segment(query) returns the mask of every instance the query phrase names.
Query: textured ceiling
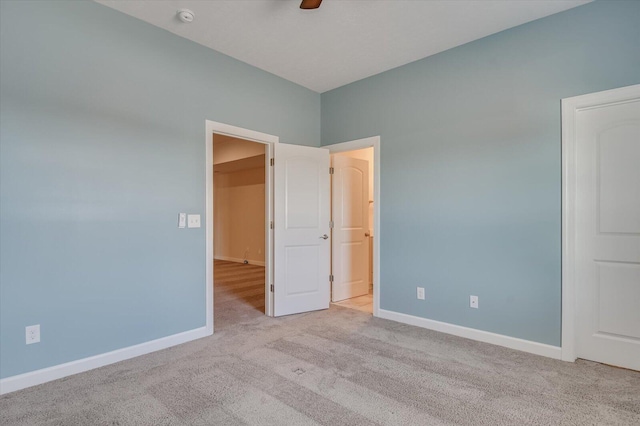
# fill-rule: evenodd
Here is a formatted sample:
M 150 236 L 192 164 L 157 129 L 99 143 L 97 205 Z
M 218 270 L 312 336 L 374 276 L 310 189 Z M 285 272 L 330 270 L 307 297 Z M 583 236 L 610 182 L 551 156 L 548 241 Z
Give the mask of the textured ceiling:
M 325 0 L 319 9 L 308 11 L 299 9 L 299 0 L 165 0 L 131 0 L 125 1 L 97 0 L 97 2 L 140 19 L 320 93 L 405 64 L 518 25 L 587 3 L 589 0 Z M 195 20 L 189 25 L 177 20 L 176 11 L 181 8 L 191 9 L 195 14 Z

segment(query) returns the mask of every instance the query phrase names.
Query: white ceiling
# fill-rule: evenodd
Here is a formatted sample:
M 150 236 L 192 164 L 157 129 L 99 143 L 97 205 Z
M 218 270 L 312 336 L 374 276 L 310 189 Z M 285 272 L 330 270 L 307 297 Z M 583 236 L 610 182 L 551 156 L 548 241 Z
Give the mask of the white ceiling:
M 319 9 L 308 11 L 299 9 L 300 0 L 165 0 L 130 0 L 126 1 L 96 0 L 97 2 L 130 15 L 313 90 L 321 93 L 521 24 L 587 3 L 591 0 L 324 0 Z M 175 15 L 179 8 L 190 8 L 195 14 L 195 20 L 190 24 L 181 23 Z

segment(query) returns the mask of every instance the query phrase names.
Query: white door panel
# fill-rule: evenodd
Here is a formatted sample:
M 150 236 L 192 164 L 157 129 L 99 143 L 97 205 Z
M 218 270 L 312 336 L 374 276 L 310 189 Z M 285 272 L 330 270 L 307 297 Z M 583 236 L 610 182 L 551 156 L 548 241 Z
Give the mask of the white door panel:
M 619 124 L 602 131 L 599 136 L 597 141 L 599 152 L 597 156 L 598 190 L 598 217 L 599 233 L 640 234 L 640 191 L 634 191 L 633 182 L 640 182 L 640 146 L 638 130 L 638 123 L 629 122 Z M 634 104 L 629 104 L 625 108 L 633 108 Z M 620 110 L 622 106 L 614 109 Z M 634 106 L 637 110 L 638 103 Z
M 334 225 L 332 232 L 332 273 L 334 277 L 332 289 L 332 301 L 336 302 L 342 300 L 367 294 L 369 290 L 369 246 L 368 201 L 369 193 L 368 184 L 369 180 L 368 161 L 344 156 L 337 154 L 332 157 L 332 166 L 334 170 L 332 177 L 332 218 Z
M 294 145 L 278 144 L 275 148 L 274 181 L 274 271 L 274 306 L 275 316 L 279 316 L 329 308 L 330 279 L 330 240 L 321 238 L 329 233 L 330 208 L 329 163 L 329 153 L 327 149 L 315 148 Z
M 599 331 L 609 334 L 640 339 L 640 302 L 638 289 L 640 281 L 640 264 L 597 262 L 599 290 L 596 295 L 598 303 Z
M 634 369 L 640 370 L 640 99 L 600 105 L 576 111 L 576 292 L 576 351 L 578 357 Z

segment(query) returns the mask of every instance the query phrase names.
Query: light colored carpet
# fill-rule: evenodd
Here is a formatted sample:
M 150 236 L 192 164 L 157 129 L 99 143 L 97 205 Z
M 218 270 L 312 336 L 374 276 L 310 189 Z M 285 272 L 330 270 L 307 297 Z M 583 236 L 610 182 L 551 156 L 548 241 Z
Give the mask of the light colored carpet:
M 216 332 L 214 336 L 0 397 L 0 425 L 235 425 L 443 425 L 640 425 L 640 373 L 583 361 L 566 363 L 371 317 L 365 313 L 337 306 L 325 311 L 274 319 L 266 317 L 250 303 L 216 303 Z

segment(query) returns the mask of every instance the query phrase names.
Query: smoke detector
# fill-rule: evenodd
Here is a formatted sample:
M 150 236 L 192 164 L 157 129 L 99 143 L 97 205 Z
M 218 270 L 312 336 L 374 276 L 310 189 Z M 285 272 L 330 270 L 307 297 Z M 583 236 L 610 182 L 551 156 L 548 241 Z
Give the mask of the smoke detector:
M 177 12 L 177 17 L 184 23 L 191 23 L 194 19 L 194 12 L 188 9 L 179 9 Z

